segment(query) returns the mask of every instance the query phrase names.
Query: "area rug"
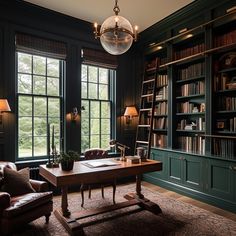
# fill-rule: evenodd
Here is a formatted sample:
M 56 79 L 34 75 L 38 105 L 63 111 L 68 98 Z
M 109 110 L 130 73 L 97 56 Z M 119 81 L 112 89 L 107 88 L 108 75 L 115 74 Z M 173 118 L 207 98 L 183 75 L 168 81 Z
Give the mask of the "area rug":
M 163 236 L 169 235 L 182 236 L 236 236 L 236 222 L 230 220 L 202 209 L 162 195 L 157 192 L 146 187 L 142 187 L 142 192 L 145 196 L 147 198 L 158 204 L 162 208 L 162 213 L 158 215 L 155 215 L 145 210 L 140 211 L 138 206 L 129 207 L 125 209 L 117 210 L 115 212 L 103 214 L 99 216 L 89 218 L 82 221 L 89 224 L 84 229 L 85 235 L 90 236 Z M 19 236 L 39 235 L 42 236 L 46 235 L 61 236 L 65 236 L 69 234 L 67 232 L 62 226 L 59 221 L 55 218 L 54 214 L 52 214 L 48 225 L 45 224 L 45 218 L 42 217 L 28 225 L 21 233 L 13 234 Z M 88 199 L 86 191 L 85 195 L 85 202 L 84 209 L 88 209 L 92 208 L 105 206 L 112 203 L 112 188 L 105 188 L 105 199 L 102 199 L 100 190 L 92 190 L 92 198 Z M 81 210 L 81 196 L 79 192 L 77 193 L 72 193 L 68 195 L 69 209 L 72 211 Z M 127 193 L 135 190 L 135 184 L 117 186 L 116 197 L 116 202 L 120 202 L 124 201 L 123 196 Z M 54 204 L 54 209 L 60 208 L 60 195 L 53 198 Z M 93 223 L 96 219 L 96 224 Z M 115 218 L 114 216 L 119 216 Z

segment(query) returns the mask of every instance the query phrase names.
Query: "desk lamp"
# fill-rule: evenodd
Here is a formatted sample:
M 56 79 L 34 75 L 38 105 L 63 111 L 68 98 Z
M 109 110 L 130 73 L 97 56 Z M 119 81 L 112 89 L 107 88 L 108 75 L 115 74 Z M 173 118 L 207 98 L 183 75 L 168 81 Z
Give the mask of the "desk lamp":
M 120 160 L 123 161 L 125 161 L 126 160 L 125 155 L 125 153 L 126 149 L 130 149 L 131 148 L 127 146 L 118 142 L 116 141 L 118 140 L 111 139 L 109 143 L 111 147 L 117 146 L 117 147 L 120 151 L 121 152 L 121 156 Z

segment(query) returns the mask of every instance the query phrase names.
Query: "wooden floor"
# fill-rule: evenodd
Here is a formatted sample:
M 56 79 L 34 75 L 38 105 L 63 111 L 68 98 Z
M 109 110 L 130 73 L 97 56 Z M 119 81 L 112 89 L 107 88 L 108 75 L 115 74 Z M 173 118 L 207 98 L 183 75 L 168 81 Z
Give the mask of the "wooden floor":
M 191 204 L 195 206 L 206 210 L 232 220 L 236 222 L 236 214 L 230 212 L 202 202 L 182 195 L 177 193 L 160 187 L 149 183 L 144 181 L 143 180 L 142 185 L 147 187 L 153 190 L 158 191 L 158 193 L 160 193 L 164 195 L 178 200 L 187 203 Z

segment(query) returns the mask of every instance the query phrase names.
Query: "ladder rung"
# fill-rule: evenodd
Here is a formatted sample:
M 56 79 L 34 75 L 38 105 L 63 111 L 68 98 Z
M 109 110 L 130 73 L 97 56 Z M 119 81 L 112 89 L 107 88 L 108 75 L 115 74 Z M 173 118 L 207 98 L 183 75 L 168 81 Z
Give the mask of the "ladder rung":
M 149 93 L 151 94 L 145 94 L 141 96 L 142 98 L 146 97 L 150 97 L 153 96 L 153 93 Z
M 143 144 L 148 144 L 150 142 L 146 141 L 142 141 L 138 140 L 135 142 Z
M 154 79 L 149 79 L 151 80 L 147 80 L 143 81 L 143 84 L 148 83 L 154 82 L 156 80 Z
M 149 125 L 138 125 L 138 127 L 143 127 L 141 128 L 150 127 L 150 125 Z
M 139 110 L 141 111 L 139 112 L 150 111 L 152 110 L 152 108 L 144 108 Z

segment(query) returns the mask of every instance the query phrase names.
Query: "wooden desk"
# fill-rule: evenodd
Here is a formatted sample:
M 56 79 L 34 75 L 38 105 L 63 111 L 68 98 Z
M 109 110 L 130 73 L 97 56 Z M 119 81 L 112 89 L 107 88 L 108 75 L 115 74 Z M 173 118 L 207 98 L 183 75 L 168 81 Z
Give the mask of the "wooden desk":
M 83 235 L 83 229 L 81 224 L 79 224 L 78 220 L 87 217 L 99 214 L 133 205 L 138 205 L 142 208 L 150 211 L 156 214 L 160 214 L 161 210 L 159 206 L 145 198 L 141 192 L 141 174 L 147 172 L 160 171 L 162 168 L 162 162 L 152 160 L 148 160 L 139 164 L 131 164 L 126 162 L 120 161 L 116 161 L 118 165 L 92 168 L 83 164 L 92 161 L 84 161 L 76 162 L 72 171 L 67 172 L 60 169 L 62 168 L 48 168 L 44 165 L 41 165 L 39 171 L 40 175 L 50 182 L 52 184 L 57 187 L 61 187 L 61 191 L 62 195 L 61 200 L 61 210 L 56 210 L 54 213 L 58 219 L 63 225 L 71 235 Z M 68 186 L 76 184 L 85 183 L 85 184 L 90 183 L 100 182 L 106 180 L 116 179 L 122 177 L 131 176 L 136 174 L 136 193 L 129 193 L 124 196 L 128 201 L 97 209 L 91 210 L 84 210 L 77 213 L 71 213 L 68 208 L 68 199 L 67 201 Z M 111 158 L 111 160 L 116 160 L 116 158 Z M 102 161 L 103 159 L 98 160 Z

